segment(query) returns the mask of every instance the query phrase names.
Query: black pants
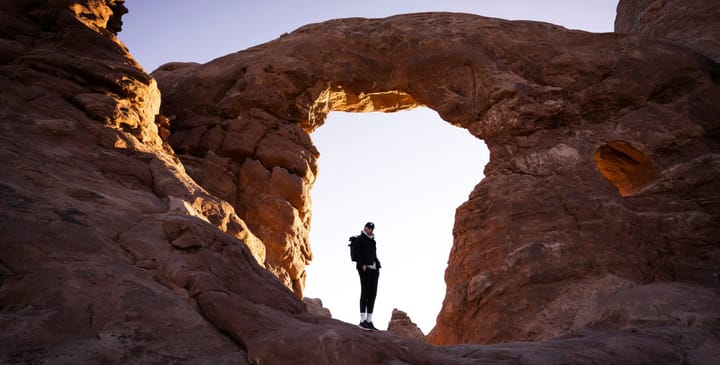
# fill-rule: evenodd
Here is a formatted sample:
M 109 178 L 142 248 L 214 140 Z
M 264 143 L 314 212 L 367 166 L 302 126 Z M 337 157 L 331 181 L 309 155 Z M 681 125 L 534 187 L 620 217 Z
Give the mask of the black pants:
M 360 313 L 373 313 L 373 310 L 377 292 L 377 288 L 379 276 L 379 270 L 368 269 L 364 271 L 362 269 L 358 269 L 361 284 L 360 307 Z

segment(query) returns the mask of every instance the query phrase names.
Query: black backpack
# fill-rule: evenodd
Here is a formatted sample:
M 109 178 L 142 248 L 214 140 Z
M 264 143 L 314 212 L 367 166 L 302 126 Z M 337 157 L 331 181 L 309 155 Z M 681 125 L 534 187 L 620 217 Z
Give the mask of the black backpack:
M 348 245 L 350 248 L 350 253 L 351 261 L 356 262 L 358 262 L 360 254 L 359 249 L 360 244 L 359 240 L 359 236 L 353 236 L 349 238 L 350 243 Z

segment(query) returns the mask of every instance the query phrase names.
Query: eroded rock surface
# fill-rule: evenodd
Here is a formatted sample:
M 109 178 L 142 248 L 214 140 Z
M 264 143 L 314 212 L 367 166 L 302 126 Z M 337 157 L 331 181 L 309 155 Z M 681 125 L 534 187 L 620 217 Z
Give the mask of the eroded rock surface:
M 689 47 L 711 58 L 716 62 L 720 62 L 720 40 L 717 35 L 720 34 L 720 6 L 716 1 L 700 0 L 620 0 L 618 4 L 617 16 L 615 22 L 615 31 L 619 33 L 638 33 L 650 38 L 669 40 Z
M 330 310 L 324 307 L 321 299 L 315 298 L 310 298 L 306 297 L 302 299 L 304 303 L 308 312 L 314 315 L 327 318 L 332 318 Z
M 115 36 L 123 10 L 122 1 L 1 1 L 0 6 L 0 93 L 0 196 L 0 363 L 169 363 L 183 361 L 202 363 L 247 363 L 247 352 L 205 319 L 197 301 L 209 292 L 238 293 L 268 300 L 267 305 L 292 312 L 302 312 L 302 305 L 259 265 L 248 247 L 257 242 L 229 204 L 209 194 L 186 175 L 183 166 L 159 137 L 155 121 L 161 98 L 154 80 L 142 70 Z M 237 277 L 257 278 L 238 282 Z
M 422 331 L 409 317 L 406 312 L 397 309 L 393 309 L 391 318 L 388 324 L 387 331 L 407 338 L 424 341 L 425 336 Z
M 635 363 L 713 363 L 720 355 L 717 314 L 718 260 L 718 66 L 684 48 L 631 35 L 589 34 L 540 23 L 507 21 L 460 14 L 414 14 L 374 20 L 346 19 L 307 26 L 277 40 L 206 64 L 170 64 L 157 71 L 165 117 L 158 117 L 160 99 L 155 81 L 140 68 L 115 36 L 124 9 L 120 0 L 1 0 L 0 5 L 0 196 L 0 363 L 410 363 L 414 364 Z M 486 141 L 492 153 L 485 178 L 458 210 L 454 246 L 446 276 L 448 294 L 431 339 L 436 343 L 555 339 L 529 344 L 435 346 L 388 333 L 360 331 L 356 326 L 309 314 L 300 300 L 305 263 L 312 257 L 307 240 L 309 190 L 317 170 L 317 154 L 307 133 L 321 124 L 329 110 L 387 111 L 425 105 Z

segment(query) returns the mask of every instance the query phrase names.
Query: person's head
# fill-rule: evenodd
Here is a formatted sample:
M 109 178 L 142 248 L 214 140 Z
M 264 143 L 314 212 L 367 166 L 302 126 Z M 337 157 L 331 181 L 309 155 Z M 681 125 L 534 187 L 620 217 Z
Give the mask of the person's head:
M 371 234 L 373 231 L 375 227 L 373 222 L 367 222 L 364 227 L 364 231 L 369 234 Z

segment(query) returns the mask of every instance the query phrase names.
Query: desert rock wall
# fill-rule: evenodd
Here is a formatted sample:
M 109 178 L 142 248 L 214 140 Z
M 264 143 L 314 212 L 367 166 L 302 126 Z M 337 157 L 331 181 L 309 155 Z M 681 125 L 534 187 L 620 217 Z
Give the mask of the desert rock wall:
M 667 40 L 689 47 L 698 52 L 707 56 L 716 62 L 720 62 L 720 41 L 717 36 L 720 32 L 720 25 L 717 20 L 720 16 L 720 7 L 717 2 L 702 0 L 688 0 L 684 1 L 672 0 L 621 0 L 618 4 L 617 16 L 615 22 L 615 31 L 619 33 L 637 33 L 652 39 Z

